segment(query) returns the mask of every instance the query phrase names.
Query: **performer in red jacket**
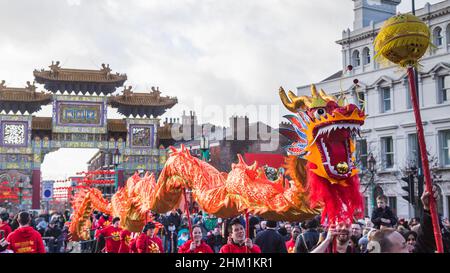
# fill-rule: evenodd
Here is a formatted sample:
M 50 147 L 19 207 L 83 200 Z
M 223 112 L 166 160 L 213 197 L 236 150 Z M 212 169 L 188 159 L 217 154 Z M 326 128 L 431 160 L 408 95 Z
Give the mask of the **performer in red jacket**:
M 45 253 L 45 247 L 41 236 L 39 232 L 29 225 L 31 218 L 29 213 L 25 212 L 20 212 L 18 216 L 19 228 L 9 234 L 6 240 L 9 244 L 9 249 L 16 253 Z
M 129 253 L 138 253 L 137 247 L 136 245 L 137 237 L 133 238 L 132 238 L 129 243 Z
M 101 231 L 111 225 L 111 221 L 109 220 L 112 220 L 111 217 L 105 214 L 104 213 L 96 223 L 96 230 L 94 236 L 95 239 L 98 239 Z
M 6 237 L 13 231 L 8 223 L 9 216 L 8 213 L 2 213 L 0 217 L 0 230 L 3 231 L 4 235 L 4 238 L 8 238 Z
M 131 233 L 129 230 L 123 229 L 121 233 L 120 234 L 120 242 L 119 253 L 130 253 L 130 249 L 129 245 L 131 238 Z
M 202 240 L 202 230 L 200 226 L 195 224 L 192 228 L 192 234 L 193 240 L 189 240 L 184 243 L 184 244 L 180 246 L 178 252 L 181 253 L 214 253 L 210 246 Z
M 231 230 L 231 240 L 225 245 L 220 249 L 219 253 L 261 253 L 260 248 L 255 244 L 253 244 L 250 238 L 245 238 L 245 228 L 237 217 L 230 222 L 229 226 Z
M 119 252 L 120 242 L 120 234 L 122 230 L 119 226 L 120 221 L 120 217 L 115 217 L 112 222 L 112 225 L 109 226 L 101 230 L 100 229 L 99 236 L 104 236 L 106 243 L 106 252 L 109 253 L 117 253 Z
M 136 246 L 138 253 L 164 253 L 164 251 L 161 239 L 157 237 L 154 233 L 155 229 L 155 224 L 152 222 L 148 222 L 144 227 L 143 231 L 137 239 L 136 244 Z

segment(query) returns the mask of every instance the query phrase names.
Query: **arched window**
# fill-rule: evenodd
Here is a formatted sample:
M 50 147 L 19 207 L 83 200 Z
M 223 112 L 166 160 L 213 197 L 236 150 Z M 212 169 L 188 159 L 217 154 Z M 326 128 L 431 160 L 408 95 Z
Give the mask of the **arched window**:
M 353 51 L 352 58 L 353 66 L 356 67 L 360 66 L 361 61 L 360 60 L 360 54 L 358 50 L 354 50 L 356 51 Z
M 441 46 L 443 42 L 442 31 L 441 27 L 436 27 L 433 32 L 433 41 L 435 46 Z
M 363 50 L 363 63 L 364 65 L 369 64 L 370 64 L 371 60 L 370 52 L 369 48 L 365 47 Z

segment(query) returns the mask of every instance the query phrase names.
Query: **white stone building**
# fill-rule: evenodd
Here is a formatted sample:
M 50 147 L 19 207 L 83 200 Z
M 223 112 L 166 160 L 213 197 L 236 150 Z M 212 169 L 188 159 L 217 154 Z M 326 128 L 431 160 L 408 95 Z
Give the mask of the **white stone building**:
M 364 168 L 368 153 L 372 152 L 377 162 L 377 172 L 374 180 L 378 190 L 382 189 L 383 193 L 389 197 L 389 205 L 394 208 L 400 218 L 408 218 L 413 216 L 413 208 L 401 197 L 407 194 L 402 188 L 406 183 L 401 180 L 402 175 L 401 171 L 414 159 L 417 149 L 415 121 L 411 106 L 406 71 L 394 66 L 383 67 L 373 60 L 374 52 L 373 42 L 384 21 L 396 13 L 396 8 L 401 0 L 353 0 L 355 16 L 353 30 L 348 29 L 343 31 L 341 39 L 336 42 L 342 46 L 342 69 L 333 75 L 316 84 L 317 88 L 322 88 L 328 93 L 339 93 L 342 89 L 350 102 L 361 104 L 357 98 L 357 93 L 364 102 L 365 111 L 368 115 L 361 135 L 362 139 L 357 139 L 358 155 Z M 419 98 L 428 152 L 437 159 L 433 172 L 441 176 L 436 181 L 442 196 L 439 200 L 439 212 L 448 218 L 450 203 L 450 0 L 446 0 L 433 5 L 427 3 L 423 8 L 417 9 L 416 13 L 430 28 L 436 48 L 428 51 L 422 61 L 418 76 Z M 367 187 L 370 175 L 362 175 L 361 188 L 366 198 L 366 216 L 371 214 L 371 187 Z M 310 83 L 297 88 L 298 95 L 310 95 Z M 347 70 L 348 65 L 354 66 L 351 71 Z M 353 83 L 358 78 L 358 87 Z

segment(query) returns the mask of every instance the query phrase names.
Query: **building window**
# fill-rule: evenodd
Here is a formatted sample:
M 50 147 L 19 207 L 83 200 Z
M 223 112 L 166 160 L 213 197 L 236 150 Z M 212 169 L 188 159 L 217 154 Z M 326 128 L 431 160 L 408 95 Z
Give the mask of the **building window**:
M 442 103 L 448 101 L 450 89 L 450 75 L 445 75 L 447 76 L 442 76 L 438 77 L 438 97 L 439 103 Z
M 443 41 L 442 33 L 442 29 L 440 27 L 436 27 L 433 32 L 434 44 L 434 45 L 438 47 L 442 45 Z
M 408 161 L 411 162 L 417 162 L 418 151 L 417 140 L 417 134 L 413 133 L 415 134 L 408 134 Z
M 412 109 L 412 104 L 411 99 L 410 88 L 408 83 L 408 81 L 405 85 L 406 102 L 406 109 Z
M 397 198 L 394 196 L 389 196 L 388 199 L 388 205 L 391 209 L 394 215 L 398 214 L 397 213 Z
M 353 53 L 352 57 L 353 61 L 353 66 L 355 67 L 359 67 L 360 65 L 360 54 L 358 50 L 355 50 Z
M 450 213 L 450 195 L 448 195 L 447 197 L 446 195 L 447 201 L 447 211 L 449 215 Z
M 381 139 L 381 143 L 382 151 L 381 149 L 382 163 L 384 168 L 387 169 L 393 168 L 394 162 L 394 156 L 393 141 L 392 137 L 382 137 Z
M 371 60 L 370 52 L 369 48 L 365 47 L 363 50 L 363 64 L 365 65 L 370 64 Z
M 391 99 L 390 88 L 388 87 L 382 87 L 381 90 L 381 108 L 382 112 L 386 112 L 391 110 Z
M 367 143 L 366 139 L 360 139 L 356 141 L 356 156 L 357 166 L 362 170 L 367 169 L 367 164 L 368 154 L 367 147 Z
M 433 41 L 434 45 L 438 47 L 442 45 L 443 44 L 443 40 L 442 31 L 441 27 L 436 27 L 433 31 Z
M 450 130 L 445 130 L 447 131 L 443 131 L 439 132 L 440 140 L 441 162 L 441 164 L 444 166 L 449 166 L 450 164 Z
M 359 109 L 363 109 L 365 104 L 365 95 L 363 91 L 358 91 L 355 87 L 355 93 L 354 97 L 355 99 L 355 103 L 358 107 Z

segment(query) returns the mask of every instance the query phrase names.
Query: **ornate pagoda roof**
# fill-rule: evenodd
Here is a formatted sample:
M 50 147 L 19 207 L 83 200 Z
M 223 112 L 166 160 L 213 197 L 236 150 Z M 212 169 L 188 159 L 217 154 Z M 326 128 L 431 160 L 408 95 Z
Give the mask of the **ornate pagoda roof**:
M 61 68 L 58 60 L 55 64 L 52 60 L 52 64 L 49 66 L 50 70 L 34 70 L 33 74 L 37 83 L 44 84 L 46 89 L 52 92 L 62 92 L 66 91 L 70 93 L 82 93 L 83 95 L 87 93 L 100 95 L 101 94 L 108 94 L 114 92 L 116 88 L 122 86 L 127 79 L 127 74 L 111 73 L 112 69 L 108 65 L 102 64 L 100 70 L 75 69 Z
M 27 110 L 29 114 L 40 110 L 42 105 L 46 105 L 50 103 L 52 99 L 52 94 L 41 92 L 36 92 L 36 86 L 27 81 L 27 86 L 22 88 L 11 87 L 7 87 L 4 80 L 0 82 L 0 111 L 4 111 L 8 112 L 11 111 L 16 114 L 18 112 L 24 114 Z
M 162 115 L 166 110 L 171 108 L 178 102 L 176 97 L 172 97 L 166 96 L 164 97 L 160 96 L 161 92 L 159 91 L 159 87 L 152 87 L 152 91 L 145 93 L 137 93 L 131 91 L 132 87 L 130 85 L 127 89 L 126 86 L 120 95 L 109 97 L 109 103 L 113 108 L 118 108 L 118 112 L 126 116 L 138 116 L 143 117 L 145 116 L 150 117 L 150 115 L 156 117 Z

